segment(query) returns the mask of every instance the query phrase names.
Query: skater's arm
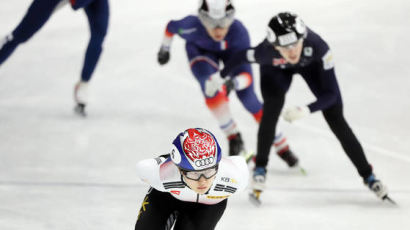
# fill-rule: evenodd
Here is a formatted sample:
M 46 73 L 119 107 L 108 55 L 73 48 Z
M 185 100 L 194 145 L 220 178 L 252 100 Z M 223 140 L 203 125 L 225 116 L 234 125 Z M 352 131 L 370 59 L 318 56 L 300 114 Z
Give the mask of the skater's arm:
M 238 66 L 247 63 L 255 63 L 262 64 L 269 63 L 272 58 L 271 54 L 270 49 L 274 49 L 266 42 L 268 41 L 264 40 L 258 46 L 246 49 L 244 49 L 235 53 L 231 59 L 225 63 L 224 69 L 220 73 L 223 78 L 227 76 L 235 77 L 231 76 L 234 69 Z
M 160 179 L 160 164 L 165 160 L 160 157 L 159 158 L 142 160 L 143 161 L 138 162 L 136 166 L 137 172 L 137 176 L 144 182 L 148 184 L 156 189 L 160 191 L 165 191 L 165 190 L 162 183 Z
M 321 111 L 328 108 L 334 104 L 335 104 L 337 100 L 340 95 L 339 87 L 336 78 L 334 67 L 335 66 L 333 58 L 332 53 L 327 44 L 322 39 L 321 42 L 315 47 L 317 51 L 318 55 L 317 54 L 316 68 L 318 68 L 316 79 L 319 86 L 318 92 L 316 94 L 318 99 L 314 102 L 309 104 L 308 107 L 311 112 Z
M 224 78 L 228 76 L 234 77 L 235 76 L 231 76 L 233 69 L 238 66 L 246 63 L 250 63 L 247 56 L 248 52 L 252 53 L 253 48 L 250 49 L 242 50 L 234 54 L 230 60 L 226 62 L 224 67 L 223 70 L 221 70 L 220 74 L 222 78 Z
M 192 25 L 194 18 L 193 16 L 188 16 L 180 20 L 170 20 L 167 25 L 164 32 L 163 38 L 161 44 L 160 49 L 157 55 L 157 60 L 160 65 L 164 65 L 165 64 L 169 61 L 170 57 L 170 51 L 172 43 L 173 38 L 175 34 L 178 34 L 178 31 L 182 28 Z

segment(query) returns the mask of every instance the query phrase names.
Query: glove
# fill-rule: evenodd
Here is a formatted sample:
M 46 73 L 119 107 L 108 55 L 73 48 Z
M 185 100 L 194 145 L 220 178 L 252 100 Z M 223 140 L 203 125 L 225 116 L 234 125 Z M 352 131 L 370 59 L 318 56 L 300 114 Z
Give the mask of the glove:
M 236 85 L 234 79 L 230 78 L 226 80 L 225 80 L 224 84 L 226 88 L 227 94 L 226 92 L 227 96 L 228 96 L 231 91 L 236 89 Z
M 216 74 L 213 74 L 206 80 L 205 85 L 205 95 L 208 97 L 214 97 L 217 93 L 218 91 L 222 91 L 225 80 L 220 77 L 219 73 L 214 73 Z
M 159 51 L 157 55 L 157 59 L 160 65 L 164 65 L 165 64 L 169 61 L 170 57 L 169 48 L 167 50 L 167 48 L 162 46 Z
M 286 108 L 282 114 L 282 116 L 286 121 L 291 122 L 302 118 L 305 117 L 310 114 L 310 111 L 308 107 L 306 106 L 293 106 L 295 107 Z

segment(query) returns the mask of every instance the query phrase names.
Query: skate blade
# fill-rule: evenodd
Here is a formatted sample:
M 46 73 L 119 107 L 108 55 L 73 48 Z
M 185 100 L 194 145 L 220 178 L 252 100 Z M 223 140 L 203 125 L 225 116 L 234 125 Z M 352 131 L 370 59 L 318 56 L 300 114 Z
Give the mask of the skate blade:
M 79 115 L 83 117 L 86 117 L 87 115 L 85 111 L 85 105 L 83 104 L 77 104 L 74 108 L 74 112 Z
M 307 173 L 305 169 L 299 166 L 299 171 L 300 171 L 302 175 L 306 176 L 307 174 Z
M 294 165 L 296 166 L 290 167 L 291 170 L 295 172 L 300 173 L 305 176 L 307 175 L 307 173 L 305 169 L 298 165 Z
M 383 201 L 387 201 L 394 205 L 397 205 L 397 203 L 387 195 L 382 198 Z
M 249 199 L 252 204 L 258 207 L 261 205 L 260 195 L 262 191 L 260 190 L 253 190 L 253 192 L 249 194 Z
M 253 151 L 246 151 L 244 150 L 239 154 L 245 158 L 246 163 L 249 163 L 253 158 L 255 154 Z

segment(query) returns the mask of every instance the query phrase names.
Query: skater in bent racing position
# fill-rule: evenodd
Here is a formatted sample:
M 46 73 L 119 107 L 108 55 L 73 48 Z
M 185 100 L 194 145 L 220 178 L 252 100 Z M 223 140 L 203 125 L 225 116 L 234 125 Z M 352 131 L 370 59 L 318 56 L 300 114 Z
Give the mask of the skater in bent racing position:
M 230 81 L 223 82 L 218 73 L 220 61 L 225 63 L 231 59 L 236 52 L 250 47 L 250 39 L 247 30 L 242 23 L 234 18 L 235 12 L 235 8 L 231 1 L 223 0 L 201 0 L 197 16 L 191 15 L 187 16 L 180 20 L 172 20 L 167 24 L 164 36 L 158 56 L 158 62 L 162 65 L 166 64 L 170 58 L 170 50 L 173 37 L 177 34 L 186 41 L 185 47 L 192 73 L 199 83 L 204 96 L 206 105 L 217 120 L 220 127 L 226 135 L 229 142 L 229 155 L 237 155 L 246 153 L 241 135 L 236 123 L 233 118 L 229 108 L 229 103 L 228 95 L 230 91 L 235 91 L 240 101 L 248 112 L 251 113 L 255 120 L 259 123 L 263 113 L 262 106 L 254 91 L 253 76 L 250 64 L 246 63 L 235 68 L 232 73 L 236 77 Z M 298 165 L 298 159 L 293 153 L 289 147 L 286 136 L 282 132 L 278 131 L 275 140 L 272 142 L 279 157 L 285 161 L 289 167 L 294 167 Z
M 80 79 L 74 87 L 75 112 L 82 116 L 86 116 L 85 108 L 88 101 L 88 85 L 98 61 L 102 50 L 102 45 L 107 32 L 109 16 L 109 4 L 107 0 L 34 0 L 22 20 L 16 28 L 0 42 L 0 66 L 12 54 L 19 45 L 29 40 L 35 33 L 39 31 L 56 11 L 65 5 L 70 3 L 73 10 L 84 9 L 89 23 L 91 35 L 86 52 Z
M 231 60 L 221 72 L 222 77 L 233 74 L 234 67 L 247 63 L 260 63 L 261 89 L 264 102 L 264 113 L 259 128 L 256 161 L 256 166 L 253 173 L 253 184 L 257 198 L 264 187 L 266 174 L 266 168 L 269 158 L 270 144 L 274 137 L 277 124 L 285 100 L 285 96 L 290 86 L 294 74 L 300 74 L 307 84 L 317 100 L 309 104 L 286 108 L 282 113 L 283 118 L 288 122 L 292 122 L 307 116 L 312 113 L 322 111 L 323 115 L 331 130 L 338 139 L 345 152 L 356 168 L 365 183 L 379 198 L 391 200 L 388 196 L 387 189 L 374 174 L 372 167 L 367 160 L 362 147 L 344 117 L 342 98 L 336 78 L 332 54 L 326 42 L 317 34 L 306 26 L 298 15 L 288 12 L 283 12 L 273 16 L 268 25 L 267 38 L 257 46 L 240 52 Z
M 154 159 L 143 160 L 137 164 L 137 173 L 140 178 L 151 186 L 143 201 L 135 227 L 136 230 L 165 230 L 170 230 L 174 224 L 174 230 L 213 230 L 224 212 L 229 197 L 242 191 L 248 185 L 249 173 L 245 159 L 240 156 L 223 157 L 218 142 L 212 133 L 202 128 L 190 128 L 179 134 L 173 142 L 170 154 L 164 155 Z

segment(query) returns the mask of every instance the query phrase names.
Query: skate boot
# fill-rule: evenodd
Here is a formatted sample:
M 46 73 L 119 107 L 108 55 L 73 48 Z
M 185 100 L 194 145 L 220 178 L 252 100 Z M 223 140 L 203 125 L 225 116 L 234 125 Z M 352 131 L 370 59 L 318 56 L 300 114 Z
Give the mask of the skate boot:
M 368 178 L 364 180 L 365 185 L 369 187 L 370 190 L 375 193 L 377 197 L 383 200 L 387 200 L 392 203 L 395 204 L 395 202 L 388 196 L 388 192 L 387 187 L 382 184 L 380 180 L 376 178 L 374 174 L 371 174 Z
M 85 109 L 88 97 L 88 83 L 86 82 L 80 81 L 75 85 L 74 90 L 74 98 L 76 105 L 74 109 L 75 113 L 79 114 L 81 116 L 85 117 L 86 115 Z
M 299 160 L 289 148 L 285 149 L 287 150 L 281 152 L 277 152 L 277 154 L 282 160 L 286 162 L 286 163 L 292 170 L 296 170 L 301 172 L 304 175 L 306 175 L 306 170 L 299 165 Z
M 249 198 L 251 202 L 257 206 L 261 205 L 260 196 L 260 195 L 265 188 L 266 173 L 266 169 L 263 167 L 255 167 L 254 172 L 253 170 L 252 185 L 252 191 L 249 195 Z
M 243 150 L 244 152 L 244 144 L 240 133 L 236 133 L 236 134 L 231 135 L 228 137 L 229 143 L 229 156 L 234 156 L 239 155 Z
M 236 133 L 238 134 L 234 134 L 228 137 L 229 143 L 229 155 L 232 156 L 239 155 L 244 157 L 247 163 L 249 163 L 252 159 L 254 157 L 254 153 L 251 151 L 246 151 L 244 147 L 244 144 L 241 137 L 240 133 Z
M 290 149 L 288 148 L 287 150 L 280 152 L 277 153 L 280 158 L 284 161 L 286 162 L 286 163 L 289 167 L 293 167 L 297 166 L 299 161 L 298 159 Z

